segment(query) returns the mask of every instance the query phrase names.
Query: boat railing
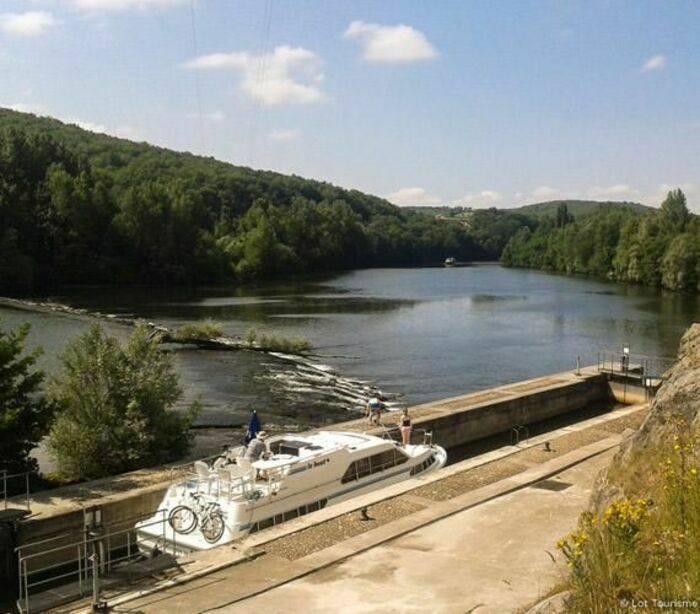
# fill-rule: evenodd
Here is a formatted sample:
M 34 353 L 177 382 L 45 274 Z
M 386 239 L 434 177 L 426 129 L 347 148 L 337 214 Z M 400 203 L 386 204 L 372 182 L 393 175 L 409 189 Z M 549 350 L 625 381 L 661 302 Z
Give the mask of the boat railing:
M 388 427 L 384 425 L 381 425 L 383 429 L 380 435 L 381 439 L 398 442 L 401 441 L 401 434 L 399 426 L 394 426 Z M 432 430 L 421 428 L 413 428 L 411 434 L 411 439 L 415 441 L 415 436 L 422 436 L 422 445 L 431 446 L 433 445 L 433 434 Z
M 197 478 L 196 463 L 203 462 L 215 468 L 217 460 L 226 459 L 231 462 L 245 454 L 246 446 L 230 446 L 221 453 L 186 462 L 170 466 L 169 471 L 169 480 L 170 484 L 181 481 L 184 478 Z
M 296 459 L 285 462 L 274 462 L 266 467 L 264 461 L 260 467 L 244 458 L 245 448 L 243 446 L 229 449 L 225 454 L 194 461 L 173 468 L 172 484 L 180 483 L 185 480 L 193 482 L 197 493 L 209 497 L 226 498 L 230 501 L 237 499 L 248 499 L 261 496 L 264 491 L 259 486 L 266 486 L 267 493 L 277 493 L 296 461 Z M 212 463 L 206 463 L 212 459 L 217 459 Z

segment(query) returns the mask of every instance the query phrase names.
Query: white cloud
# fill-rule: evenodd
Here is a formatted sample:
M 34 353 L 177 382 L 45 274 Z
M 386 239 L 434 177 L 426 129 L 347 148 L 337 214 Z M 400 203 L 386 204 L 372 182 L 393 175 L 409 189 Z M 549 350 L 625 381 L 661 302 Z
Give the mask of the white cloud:
M 32 37 L 44 34 L 58 23 L 51 13 L 44 11 L 30 11 L 23 13 L 4 13 L 0 14 L 0 28 L 3 32 L 15 35 Z
M 127 125 L 112 127 L 100 123 L 72 118 L 66 119 L 57 118 L 65 123 L 75 125 L 83 129 L 94 133 L 117 137 L 135 141 L 143 139 L 141 132 L 133 126 Z
M 453 206 L 474 207 L 492 207 L 497 205 L 503 201 L 503 198 L 501 194 L 493 190 L 484 190 L 478 193 L 467 195 L 451 203 Z
M 638 197 L 638 192 L 626 184 L 616 184 L 606 187 L 594 186 L 588 190 L 588 196 L 595 200 L 632 200 Z
M 125 125 L 121 126 L 117 126 L 114 130 L 107 130 L 106 134 L 111 134 L 120 138 L 126 139 L 134 141 L 140 141 L 145 140 L 142 133 L 139 129 L 129 125 Z
M 142 10 L 149 9 L 168 8 L 180 5 L 185 5 L 189 0 L 69 0 L 70 5 L 79 10 L 90 12 L 110 11 L 115 12 L 133 9 L 138 9 Z
M 297 139 L 301 136 L 301 130 L 297 129 L 277 129 L 279 130 L 274 130 L 269 133 L 268 138 L 275 141 L 289 141 Z
M 71 124 L 94 133 L 103 134 L 136 141 L 145 140 L 142 132 L 136 127 L 129 125 L 120 125 L 113 127 L 100 123 L 73 118 L 63 118 L 53 114 L 50 114 L 46 105 L 35 103 L 18 102 L 10 104 L 0 103 L 0 108 L 4 108 L 25 113 L 31 113 L 35 115 L 53 117 L 67 124 Z
M 400 189 L 386 197 L 389 201 L 399 206 L 437 205 L 442 202 L 439 197 L 429 194 L 424 188 L 418 187 L 408 187 Z
M 352 21 L 342 36 L 347 39 L 355 39 L 359 41 L 363 49 L 363 57 L 366 61 L 389 63 L 403 63 L 435 59 L 439 54 L 423 33 L 410 26 L 403 24 L 392 26 L 387 26 L 359 21 Z
M 326 101 L 327 97 L 318 85 L 324 80 L 321 60 L 312 52 L 303 47 L 277 46 L 272 53 L 256 56 L 246 52 L 230 53 L 217 53 L 198 57 L 186 63 L 185 68 L 200 70 L 234 70 L 242 73 L 241 89 L 250 97 L 265 105 L 310 104 Z
M 540 202 L 554 200 L 563 198 L 566 196 L 561 190 L 545 185 L 534 188 L 531 193 L 526 198 L 526 202 Z
M 647 72 L 664 69 L 667 64 L 667 60 L 666 56 L 659 54 L 651 57 L 645 62 L 641 68 L 641 72 Z
M 607 201 L 634 201 L 639 199 L 639 192 L 627 184 L 621 183 L 608 186 L 599 186 L 595 185 L 585 190 L 564 190 L 545 185 L 540 186 L 532 190 L 529 194 L 525 196 L 525 202 L 530 203 L 545 202 L 554 200 L 581 199 Z
M 32 103 L 26 103 L 21 102 L 17 103 L 8 104 L 0 103 L 0 107 L 5 108 L 19 112 L 29 113 L 36 115 L 44 115 L 46 112 L 46 107 L 43 105 Z

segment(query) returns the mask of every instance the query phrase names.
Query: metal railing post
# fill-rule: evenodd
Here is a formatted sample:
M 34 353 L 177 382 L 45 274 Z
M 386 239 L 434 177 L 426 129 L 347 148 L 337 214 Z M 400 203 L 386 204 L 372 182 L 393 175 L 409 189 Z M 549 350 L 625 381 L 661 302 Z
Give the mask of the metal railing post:
M 29 473 L 28 471 L 25 475 L 26 493 L 26 503 L 27 511 L 29 512 L 31 511 L 30 504 L 30 486 Z
M 26 559 L 23 560 L 24 584 L 25 591 L 24 594 L 25 606 L 25 610 L 28 614 L 30 612 L 29 605 L 28 581 L 27 574 L 27 570 Z
M 92 603 L 93 607 L 93 610 L 97 611 L 97 607 L 100 601 L 100 590 L 99 571 L 98 567 L 99 563 L 98 559 L 99 559 L 97 548 L 93 548 L 93 554 L 89 557 L 92 563 L 93 583 L 93 599 Z
M 17 568 L 18 576 L 18 590 L 17 594 L 19 600 L 23 594 L 22 573 L 22 559 L 23 561 L 22 552 L 22 548 L 21 546 L 16 549 L 17 555 L 17 560 L 18 570 Z
M 83 573 L 81 559 L 82 559 L 81 554 L 81 548 L 79 544 L 77 547 L 78 576 L 79 592 L 80 597 L 84 596 L 83 595 L 83 588 L 82 584 L 83 580 L 82 575 Z

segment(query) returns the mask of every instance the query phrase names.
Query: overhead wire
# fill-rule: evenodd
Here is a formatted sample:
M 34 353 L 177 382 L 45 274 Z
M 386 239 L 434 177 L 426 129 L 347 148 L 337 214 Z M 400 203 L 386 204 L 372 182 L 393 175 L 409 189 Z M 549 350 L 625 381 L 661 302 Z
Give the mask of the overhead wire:
M 204 124 L 204 119 L 199 71 L 194 71 L 195 87 L 195 92 L 198 120 L 200 153 L 206 153 L 206 138 Z M 199 58 L 197 30 L 196 25 L 195 0 L 190 0 L 190 8 L 191 30 L 193 53 L 194 58 Z
M 262 19 L 260 43 L 257 50 L 257 67 L 254 85 L 252 95 L 253 103 L 248 138 L 246 162 L 250 167 L 254 164 L 260 121 L 261 123 L 261 106 L 260 102 L 262 90 L 265 86 L 267 67 L 270 52 L 270 48 L 273 0 L 266 0 Z

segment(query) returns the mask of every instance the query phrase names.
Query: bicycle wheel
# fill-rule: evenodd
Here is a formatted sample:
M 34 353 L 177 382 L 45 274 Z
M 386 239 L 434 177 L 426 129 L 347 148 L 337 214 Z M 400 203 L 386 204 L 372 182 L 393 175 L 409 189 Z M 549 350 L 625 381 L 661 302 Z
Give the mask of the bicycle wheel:
M 197 525 L 197 515 L 192 509 L 184 505 L 178 505 L 170 513 L 168 519 L 169 523 L 174 531 L 183 534 L 191 533 Z
M 205 539 L 209 543 L 215 543 L 222 537 L 225 527 L 223 515 L 218 511 L 214 511 L 203 519 L 201 523 L 201 532 Z

